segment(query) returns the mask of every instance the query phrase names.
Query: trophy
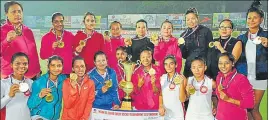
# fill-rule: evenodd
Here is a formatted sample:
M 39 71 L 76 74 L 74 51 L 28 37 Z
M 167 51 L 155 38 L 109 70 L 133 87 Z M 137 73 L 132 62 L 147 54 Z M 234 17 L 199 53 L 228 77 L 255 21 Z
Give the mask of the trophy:
M 131 92 L 132 94 L 133 89 L 133 85 L 131 81 L 132 73 L 133 75 L 134 68 L 136 64 L 131 62 L 130 63 L 130 58 L 129 61 L 123 63 L 119 62 L 123 67 L 126 78 L 126 81 L 123 81 L 118 84 L 122 87 L 124 92 L 125 92 L 125 96 L 122 101 L 121 108 L 119 109 L 124 110 L 132 110 L 131 102 L 132 100 L 130 96 Z

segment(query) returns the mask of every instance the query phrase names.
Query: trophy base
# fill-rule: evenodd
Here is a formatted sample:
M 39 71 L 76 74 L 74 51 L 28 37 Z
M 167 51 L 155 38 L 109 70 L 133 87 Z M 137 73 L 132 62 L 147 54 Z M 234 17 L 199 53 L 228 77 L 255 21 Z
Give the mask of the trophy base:
M 131 101 L 133 100 L 129 99 L 125 99 L 125 97 L 122 102 L 120 110 L 132 110 Z

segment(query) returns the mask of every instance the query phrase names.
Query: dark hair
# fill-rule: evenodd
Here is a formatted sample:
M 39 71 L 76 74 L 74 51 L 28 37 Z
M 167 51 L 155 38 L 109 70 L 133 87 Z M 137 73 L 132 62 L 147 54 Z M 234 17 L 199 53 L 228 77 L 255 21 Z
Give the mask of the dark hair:
M 75 56 L 72 60 L 72 67 L 74 67 L 74 62 L 78 60 L 83 60 L 84 64 L 85 62 L 83 58 L 79 56 Z
M 139 55 L 141 55 L 141 53 L 145 51 L 149 51 L 149 52 L 153 53 L 153 50 L 149 47 L 144 47 L 140 50 L 140 54 Z
M 172 27 L 172 30 L 174 28 L 172 22 L 170 22 L 167 18 L 163 23 L 162 21 L 161 27 L 162 29 L 163 24 L 166 23 L 170 23 Z
M 205 64 L 206 66 L 206 61 L 203 57 L 199 56 L 197 56 L 191 60 L 191 64 L 195 61 L 199 61 Z
M 254 0 L 254 2 L 253 2 L 248 10 L 247 15 L 251 12 L 255 12 L 260 15 L 261 18 L 264 18 L 264 14 L 263 10 L 260 9 L 261 3 L 259 0 Z
M 144 22 L 146 24 L 146 28 L 148 28 L 147 23 L 144 19 L 141 19 L 136 22 L 136 26 L 137 28 L 137 24 L 140 22 Z
M 189 14 L 190 13 L 196 14 L 195 15 L 198 19 L 198 10 L 195 8 L 190 8 L 186 11 L 185 15 Z
M 63 14 L 59 12 L 56 12 L 52 14 L 52 23 L 54 19 L 58 16 L 62 16 L 63 18 L 64 20 L 64 18 Z
M 221 24 L 221 23 L 225 21 L 231 22 L 230 23 L 233 30 L 234 26 L 233 22 L 229 19 L 226 19 L 222 20 L 219 24 L 219 28 Z
M 172 59 L 175 64 L 177 64 L 177 61 L 174 55 L 167 55 L 163 61 L 163 65 L 167 59 Z
M 60 60 L 63 65 L 64 60 L 63 62 L 63 60 L 60 56 L 54 55 L 48 58 L 48 68 L 49 66 L 53 60 Z
M 227 56 L 229 60 L 233 63 L 235 62 L 235 59 L 233 55 L 229 52 L 223 52 L 225 53 L 221 53 L 218 58 L 218 60 L 219 62 L 219 58 L 225 56 Z
M 127 53 L 127 51 L 126 47 L 122 46 L 118 46 L 120 47 L 116 48 L 116 51 L 121 50 L 126 53 Z
M 94 14 L 90 12 L 86 12 L 83 19 L 83 22 L 85 22 L 86 17 L 89 15 L 93 16 L 95 21 L 96 19 L 96 18 Z
M 19 5 L 23 12 L 23 8 L 21 4 L 15 1 L 9 1 L 4 4 L 5 13 L 8 13 L 8 11 L 10 7 L 11 6 L 16 4 Z
M 94 61 L 95 61 L 98 55 L 105 55 L 106 59 L 107 59 L 107 58 L 106 54 L 102 51 L 97 51 L 94 55 Z
M 113 24 L 119 24 L 120 26 L 120 28 L 122 28 L 122 24 L 121 23 L 117 21 L 113 21 L 113 22 L 112 21 L 109 28 L 111 29 L 112 25 Z
M 25 53 L 21 52 L 18 52 L 14 54 L 13 55 L 11 59 L 11 63 L 13 63 L 17 57 L 25 57 L 27 60 L 29 65 L 29 58 Z

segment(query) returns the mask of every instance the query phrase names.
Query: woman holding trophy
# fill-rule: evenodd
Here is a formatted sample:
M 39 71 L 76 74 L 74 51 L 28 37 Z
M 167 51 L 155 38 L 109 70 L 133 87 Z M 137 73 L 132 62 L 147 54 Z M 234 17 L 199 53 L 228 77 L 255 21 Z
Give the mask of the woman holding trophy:
M 95 108 L 106 109 L 111 109 L 115 110 L 119 109 L 120 103 L 117 90 L 118 89 L 118 85 L 116 72 L 112 69 L 108 67 L 107 62 L 107 57 L 104 52 L 100 51 L 99 51 L 95 53 L 94 58 L 94 63 L 96 67 L 91 70 L 88 74 L 93 81 L 94 81 L 95 87 L 95 100 L 93 104 L 94 109 Z
M 48 60 L 48 73 L 45 74 L 41 76 L 38 80 L 34 81 L 33 85 L 32 86 L 32 93 L 29 99 L 27 104 L 31 111 L 32 120 L 37 120 L 41 118 L 41 119 L 46 120 L 57 120 L 59 119 L 62 106 L 62 88 L 63 82 L 66 78 L 66 75 L 61 74 L 63 69 L 63 60 L 61 57 L 54 55 L 56 56 L 51 56 Z
M 186 99 L 185 86 L 186 78 L 182 75 L 176 71 L 177 67 L 177 63 L 176 59 L 173 55 L 170 55 L 166 56 L 163 62 L 164 67 L 166 72 L 166 74 L 163 74 L 160 79 L 160 83 L 162 88 L 162 92 L 160 96 L 160 99 L 159 112 L 161 116 L 164 116 L 165 120 L 184 120 L 184 110 L 183 103 L 184 103 Z
M 82 30 L 79 30 L 75 36 L 75 38 L 73 44 L 73 48 L 74 54 L 82 57 L 83 58 L 84 58 L 86 65 L 86 72 L 88 72 L 95 67 L 94 62 L 94 54 L 98 51 L 103 51 L 104 49 L 104 40 L 103 35 L 95 31 L 96 21 L 95 15 L 93 13 L 87 12 L 86 11 L 83 21 L 85 28 L 82 32 Z
M 141 65 L 137 68 L 135 69 L 133 74 L 132 76 L 133 90 L 132 97 L 133 101 L 132 103 L 133 109 L 138 110 L 158 110 L 159 106 L 159 96 L 161 91 L 160 78 L 160 73 L 159 68 L 152 64 L 152 51 L 149 47 L 145 47 L 140 53 L 140 57 Z
M 40 55 L 41 59 L 47 59 L 52 56 L 55 55 L 57 55 L 61 57 L 64 61 L 63 75 L 64 74 L 70 74 L 72 70 L 72 60 L 73 56 L 72 49 L 72 42 L 74 38 L 74 36 L 71 32 L 64 30 L 64 17 L 62 13 L 57 12 L 52 15 L 52 22 L 53 28 L 48 33 L 43 36 L 41 42 Z
M 9 77 L 0 81 L 1 83 L 1 112 L 5 111 L 5 115 L 1 114 L 1 120 L 30 120 L 30 111 L 28 107 L 27 106 L 27 101 L 30 95 L 31 88 L 33 81 L 30 79 L 24 77 L 26 76 L 24 76 L 28 69 L 29 63 L 29 59 L 27 55 L 23 53 L 19 52 L 20 53 L 16 53 L 12 56 L 11 63 L 11 67 L 13 70 L 13 74 L 9 75 Z
M 126 75 L 124 69 L 123 63 L 124 63 L 128 62 L 127 58 L 127 54 L 126 47 L 121 46 L 117 48 L 116 51 L 116 57 L 118 61 L 117 65 L 112 68 L 115 70 L 117 76 L 117 80 L 118 80 L 119 85 L 118 92 L 120 101 L 121 100 L 125 97 L 124 96 L 123 86 L 120 84 L 123 83 L 126 81 Z
M 90 118 L 90 114 L 92 109 L 92 105 L 95 97 L 95 86 L 93 81 L 85 74 L 86 68 L 86 66 L 83 58 L 77 56 L 73 59 L 72 64 L 73 69 L 72 67 L 74 73 L 71 73 L 69 78 L 66 79 L 63 84 L 63 105 L 62 120 L 87 120 Z
M 12 70 L 10 60 L 11 62 L 12 55 L 18 52 L 22 52 L 26 54 L 29 58 L 32 61 L 29 63 L 29 67 L 27 73 L 25 73 L 25 77 L 34 80 L 40 76 L 40 71 L 41 73 L 38 55 L 36 47 L 36 44 L 32 30 L 23 24 L 23 8 L 21 4 L 17 2 L 13 1 L 9 1 L 4 4 L 5 12 L 5 13 L 7 17 L 7 22 L 2 26 L 1 27 L 1 49 L 0 53 L 1 63 L 1 78 L 5 78 L 9 76 L 13 72 Z

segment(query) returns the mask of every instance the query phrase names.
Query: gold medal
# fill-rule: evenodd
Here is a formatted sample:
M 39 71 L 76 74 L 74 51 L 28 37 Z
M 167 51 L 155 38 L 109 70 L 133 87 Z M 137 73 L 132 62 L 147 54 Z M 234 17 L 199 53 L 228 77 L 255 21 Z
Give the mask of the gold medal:
M 209 44 L 209 48 L 215 47 L 214 46 L 214 42 L 210 42 Z
M 195 88 L 190 88 L 189 91 L 190 95 L 193 95 L 195 92 L 196 91 Z
M 83 47 L 87 44 L 86 43 L 84 40 L 80 40 L 79 45 Z
M 17 36 L 21 36 L 22 34 L 22 30 L 16 29 L 15 28 L 15 32 Z
M 126 81 L 125 80 L 121 80 L 119 84 L 121 88 L 124 88 L 126 85 Z
M 110 80 L 106 80 L 105 82 L 105 86 L 109 88 L 112 87 L 112 83 L 111 78 Z
M 70 73 L 70 80 L 72 81 L 76 81 L 78 77 L 77 74 L 73 73 Z
M 221 90 L 223 90 L 223 87 L 221 83 L 219 86 L 220 91 Z
M 20 26 L 16 28 L 17 27 L 14 27 L 16 35 L 19 36 L 23 35 L 22 34 L 22 23 Z
M 64 42 L 62 41 L 58 41 L 58 48 L 63 48 L 64 46 Z
M 151 41 L 155 41 L 158 40 L 158 34 L 157 33 L 153 33 L 150 37 Z
M 148 73 L 150 74 L 150 76 L 157 74 L 156 73 L 155 69 L 151 68 L 150 69 Z
M 109 36 L 109 31 L 105 31 L 103 35 L 105 36 Z
M 178 45 L 182 44 L 186 43 L 185 42 L 184 38 L 180 37 L 179 39 L 178 37 Z
M 47 94 L 45 98 L 46 102 L 52 102 L 54 98 L 52 94 L 50 93 L 48 94 Z
M 175 75 L 177 76 L 174 78 L 174 83 L 177 85 L 181 84 L 183 80 L 181 79 L 180 79 L 179 75 Z

